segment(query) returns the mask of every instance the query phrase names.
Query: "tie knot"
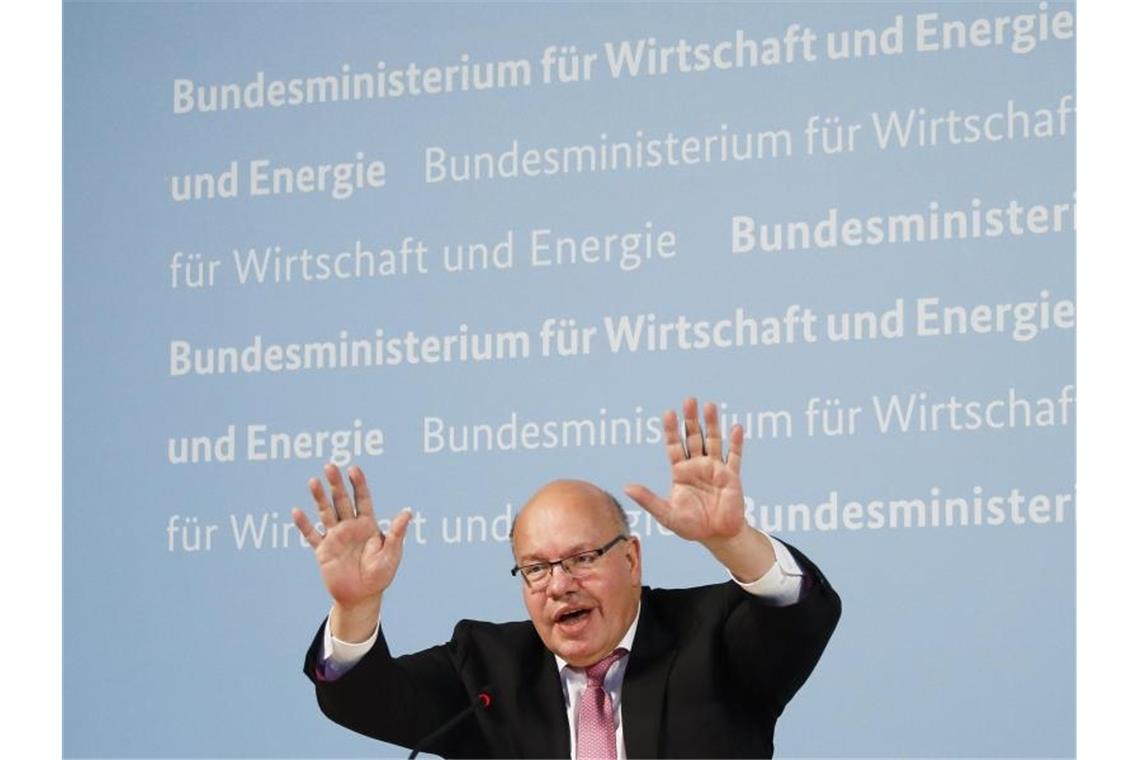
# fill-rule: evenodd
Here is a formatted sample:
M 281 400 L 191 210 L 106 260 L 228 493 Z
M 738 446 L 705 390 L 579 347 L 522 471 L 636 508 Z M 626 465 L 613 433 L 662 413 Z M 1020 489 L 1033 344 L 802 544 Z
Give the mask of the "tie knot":
M 619 659 L 626 654 L 626 650 L 622 648 L 618 648 L 608 656 L 590 666 L 585 669 L 587 680 L 587 687 L 597 687 L 601 686 L 606 674 L 612 665 Z

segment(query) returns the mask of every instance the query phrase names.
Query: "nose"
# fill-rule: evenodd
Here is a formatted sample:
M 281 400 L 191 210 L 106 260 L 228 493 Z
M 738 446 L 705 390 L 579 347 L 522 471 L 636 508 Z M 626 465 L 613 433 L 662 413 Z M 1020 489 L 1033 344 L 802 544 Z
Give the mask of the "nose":
M 554 596 L 559 596 L 576 586 L 577 580 L 560 564 L 556 564 L 551 569 L 551 577 L 548 583 L 547 588 L 548 593 Z

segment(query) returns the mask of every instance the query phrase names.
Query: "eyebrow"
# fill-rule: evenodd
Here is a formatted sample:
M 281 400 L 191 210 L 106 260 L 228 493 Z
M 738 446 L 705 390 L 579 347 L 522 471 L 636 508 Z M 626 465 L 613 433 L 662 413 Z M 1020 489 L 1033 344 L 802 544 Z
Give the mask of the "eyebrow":
M 585 552 L 594 550 L 600 547 L 590 543 L 580 543 L 574 545 L 565 552 L 560 558 L 564 558 Z M 544 562 L 551 561 L 534 554 L 525 554 L 520 556 L 518 562 L 520 566 L 525 563 Z

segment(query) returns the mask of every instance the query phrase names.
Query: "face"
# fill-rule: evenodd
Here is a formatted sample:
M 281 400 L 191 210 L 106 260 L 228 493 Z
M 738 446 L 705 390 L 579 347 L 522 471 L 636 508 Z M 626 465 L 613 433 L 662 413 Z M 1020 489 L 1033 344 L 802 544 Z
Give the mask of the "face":
M 572 577 L 556 566 L 545 587 L 535 591 L 521 581 L 525 606 L 540 637 L 548 648 L 575 667 L 591 665 L 606 656 L 617 646 L 635 617 L 640 596 L 640 547 L 636 537 L 610 548 L 582 577 Z M 516 522 L 513 544 L 516 561 L 519 565 L 537 561 L 552 561 L 601 547 L 624 531 L 604 493 L 590 484 L 577 481 L 556 481 L 543 488 L 525 505 Z

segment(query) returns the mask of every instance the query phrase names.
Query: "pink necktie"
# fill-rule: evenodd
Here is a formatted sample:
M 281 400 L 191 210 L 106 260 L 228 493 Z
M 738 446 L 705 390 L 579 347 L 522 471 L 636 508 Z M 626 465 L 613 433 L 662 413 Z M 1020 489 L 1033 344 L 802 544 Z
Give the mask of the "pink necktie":
M 612 701 L 608 692 L 604 687 L 605 676 L 611 666 L 627 651 L 623 649 L 617 649 L 610 655 L 586 669 L 587 684 L 578 706 L 576 750 L 577 760 L 617 760 L 616 731 Z

